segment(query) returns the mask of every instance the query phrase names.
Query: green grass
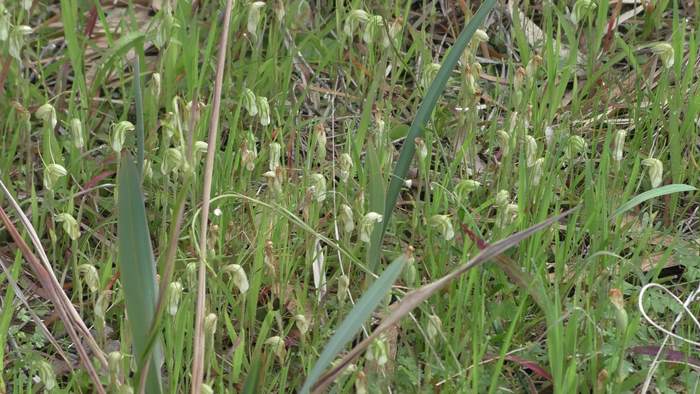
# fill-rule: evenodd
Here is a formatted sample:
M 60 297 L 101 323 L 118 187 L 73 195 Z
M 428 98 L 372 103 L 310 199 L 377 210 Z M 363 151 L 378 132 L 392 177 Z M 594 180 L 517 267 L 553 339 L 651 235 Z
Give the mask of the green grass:
M 575 24 L 569 18 L 575 2 L 523 3 L 510 20 L 501 1 L 487 20 L 488 42 L 469 41 L 454 70 L 432 68 L 444 62 L 480 3 L 445 2 L 373 1 L 270 1 L 259 9 L 260 20 L 249 20 L 249 2 L 237 1 L 231 18 L 212 186 L 207 247 L 204 382 L 213 392 L 296 392 L 310 375 L 317 379 L 331 361 L 347 355 L 399 307 L 415 300 L 412 292 L 460 269 L 484 248 L 576 206 L 577 212 L 520 242 L 517 246 L 455 277 L 385 331 L 335 379 L 330 391 L 411 392 L 630 392 L 642 388 L 662 343 L 667 351 L 651 377 L 651 387 L 661 392 L 696 392 L 699 348 L 658 331 L 638 310 L 639 293 L 646 284 L 659 283 L 683 301 L 698 287 L 700 169 L 697 10 L 664 0 L 624 21 L 608 35 L 608 23 L 618 5 L 602 0 Z M 154 12 L 139 4 L 66 0 L 39 0 L 27 11 L 20 2 L 3 2 L 0 27 L 10 26 L 7 40 L 0 41 L 0 179 L 19 203 L 40 238 L 59 281 L 107 357 L 110 369 L 94 364 L 106 390 L 137 388 L 144 345 L 162 355 L 161 381 L 164 393 L 191 391 L 204 163 L 201 141 L 207 140 L 224 6 L 222 1 L 175 1 Z M 79 361 L 65 327 L 5 227 L 0 227 L 0 323 L 1 393 L 49 390 L 55 392 L 94 392 L 94 383 Z M 142 193 L 149 232 L 158 286 L 168 286 L 164 309 L 155 312 L 155 331 L 138 310 L 124 258 L 146 235 L 120 235 L 127 200 Z M 641 303 L 659 326 L 670 327 L 683 308 L 659 288 L 650 286 Z M 700 331 L 687 316 L 677 324 L 673 333 L 697 342 Z M 138 161 L 136 165 L 112 149 L 121 122 L 130 121 L 122 148 Z M 5 197 L 0 203 L 27 241 L 29 233 Z M 354 326 L 343 343 L 330 342 L 348 316 Z M 429 87 L 435 75 L 446 79 L 444 93 Z M 47 178 L 47 165 L 60 164 L 67 172 Z M 40 317 L 60 348 L 60 352 L 32 317 Z M 139 344 L 134 335 L 151 330 L 150 341 Z M 543 41 L 533 42 L 532 24 L 541 29 Z M 358 22 L 351 37 L 346 34 L 347 21 Z M 46 102 L 55 108 L 56 127 L 51 118 Z M 370 212 L 384 215 L 381 222 L 372 222 Z M 663 168 L 649 166 L 651 157 L 660 160 Z M 381 38 L 389 32 L 395 36 L 385 46 Z M 623 15 L 634 7 L 625 3 L 619 11 Z M 142 183 L 135 181 L 142 161 Z M 627 131 L 621 147 L 618 130 Z

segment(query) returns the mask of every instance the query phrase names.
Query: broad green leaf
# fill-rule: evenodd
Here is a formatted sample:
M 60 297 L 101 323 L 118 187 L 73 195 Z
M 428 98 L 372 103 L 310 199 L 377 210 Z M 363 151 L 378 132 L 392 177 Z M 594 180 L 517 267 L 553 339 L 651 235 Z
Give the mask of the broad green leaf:
M 121 273 L 121 284 L 125 298 L 128 317 L 133 340 L 133 350 L 136 360 L 140 360 L 145 352 L 150 329 L 155 313 L 157 290 L 154 261 L 140 181 L 141 176 L 131 155 L 126 155 L 121 160 L 118 178 L 118 228 L 119 266 Z M 147 373 L 146 384 L 146 393 L 161 393 L 162 389 L 160 370 L 163 361 L 162 350 L 158 344 L 151 354 L 147 370 L 140 373 Z
M 695 187 L 684 184 L 670 184 L 653 189 L 642 193 L 634 197 L 622 205 L 614 212 L 613 217 L 616 217 L 623 213 L 628 211 L 640 204 L 648 200 L 658 197 L 670 194 L 698 190 Z
M 360 329 L 362 325 L 370 316 L 390 289 L 400 273 L 407 260 L 407 256 L 403 254 L 392 262 L 383 273 L 368 289 L 357 302 L 351 311 L 338 328 L 326 345 L 318 360 L 309 374 L 300 392 L 304 394 L 308 392 L 316 381 L 335 358 L 343 349 L 345 345 L 353 339 Z

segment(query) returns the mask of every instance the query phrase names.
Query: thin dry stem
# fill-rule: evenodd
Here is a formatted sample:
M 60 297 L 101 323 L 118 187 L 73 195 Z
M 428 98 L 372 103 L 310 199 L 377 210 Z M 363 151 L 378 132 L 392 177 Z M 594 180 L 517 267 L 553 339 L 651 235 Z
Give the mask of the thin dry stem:
M 209 131 L 207 155 L 205 166 L 201 223 L 201 230 L 199 244 L 200 261 L 199 262 L 195 328 L 192 373 L 192 385 L 191 390 L 192 394 L 200 394 L 204 373 L 205 338 L 203 334 L 205 307 L 207 236 L 208 222 L 212 179 L 216 147 L 222 89 L 229 29 L 233 0 L 227 0 L 223 28 L 221 34 L 213 100 Z

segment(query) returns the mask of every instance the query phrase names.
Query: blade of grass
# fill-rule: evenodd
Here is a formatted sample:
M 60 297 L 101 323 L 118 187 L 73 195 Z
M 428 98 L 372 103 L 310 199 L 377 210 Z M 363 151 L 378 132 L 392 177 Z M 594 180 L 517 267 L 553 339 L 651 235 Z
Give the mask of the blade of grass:
M 118 176 L 118 227 L 119 263 L 121 278 L 132 335 L 136 360 L 140 360 L 145 352 L 150 329 L 155 313 L 157 288 L 155 273 L 155 267 L 143 197 L 140 186 L 141 178 L 136 163 L 127 155 L 122 158 Z M 162 349 L 155 348 L 144 370 L 137 373 L 136 383 L 141 372 L 146 374 L 147 393 L 160 393 L 162 389 L 160 370 L 162 363 Z
M 576 207 L 512 235 L 502 240 L 496 242 L 485 248 L 476 256 L 452 272 L 433 282 L 406 294 L 403 299 L 392 308 L 390 314 L 386 316 L 372 334 L 357 345 L 338 362 L 335 367 L 319 378 L 313 392 L 321 392 L 338 376 L 343 369 L 365 350 L 374 339 L 409 313 L 421 303 L 440 290 L 467 271 L 484 263 L 494 258 L 537 232 L 542 230 L 570 214 L 579 207 Z M 381 276 L 375 283 L 382 281 Z
M 380 239 L 380 243 L 388 227 L 391 215 L 415 152 L 415 138 L 422 135 L 423 129 L 430 117 L 437 103 L 438 98 L 444 90 L 450 74 L 458 62 L 460 57 L 477 29 L 482 23 L 491 9 L 495 6 L 496 0 L 485 0 L 460 34 L 444 60 L 435 78 L 431 84 L 422 102 L 410 127 L 405 141 L 402 146 L 398 161 L 391 176 L 386 198 L 384 217 Z
M 203 179 L 203 191 L 201 225 L 201 231 L 199 241 L 199 257 L 198 280 L 195 323 L 194 346 L 194 351 L 192 363 L 192 385 L 191 390 L 192 394 L 200 394 L 204 375 L 204 362 L 205 350 L 204 323 L 206 288 L 206 271 L 207 235 L 212 179 L 215 155 L 217 151 L 217 138 L 224 73 L 230 23 L 233 4 L 233 0 L 227 0 L 223 28 L 221 32 L 213 98 L 213 103 L 209 127 L 208 146 Z
M 663 186 L 641 193 L 620 206 L 614 213 L 612 217 L 616 217 L 628 211 L 642 203 L 648 200 L 670 194 L 698 190 L 695 187 L 684 184 L 671 184 Z
M 335 333 L 329 340 L 320 356 L 307 378 L 300 392 L 303 394 L 308 393 L 311 388 L 340 351 L 344 348 L 345 345 L 353 339 L 364 323 L 383 299 L 386 294 L 391 288 L 409 258 L 408 254 L 403 254 L 393 261 L 382 274 L 367 290 L 357 302 L 351 311 L 338 328 Z

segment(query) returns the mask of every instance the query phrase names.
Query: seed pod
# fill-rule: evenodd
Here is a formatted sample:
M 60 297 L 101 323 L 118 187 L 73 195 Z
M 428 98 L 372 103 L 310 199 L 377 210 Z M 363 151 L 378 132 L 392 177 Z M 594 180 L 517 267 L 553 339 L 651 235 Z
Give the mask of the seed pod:
M 435 227 L 438 228 L 442 235 L 445 240 L 448 241 L 454 238 L 454 231 L 451 220 L 448 215 L 433 215 L 430 220 L 430 224 Z
M 79 225 L 76 220 L 71 214 L 67 213 L 62 213 L 55 216 L 56 222 L 62 223 L 63 230 L 68 235 L 70 239 L 75 241 L 79 238 L 81 233 L 80 230 Z
M 655 188 L 661 185 L 663 178 L 663 163 L 659 159 L 653 158 L 647 158 L 642 161 L 642 164 L 648 168 L 648 172 L 652 187 Z

